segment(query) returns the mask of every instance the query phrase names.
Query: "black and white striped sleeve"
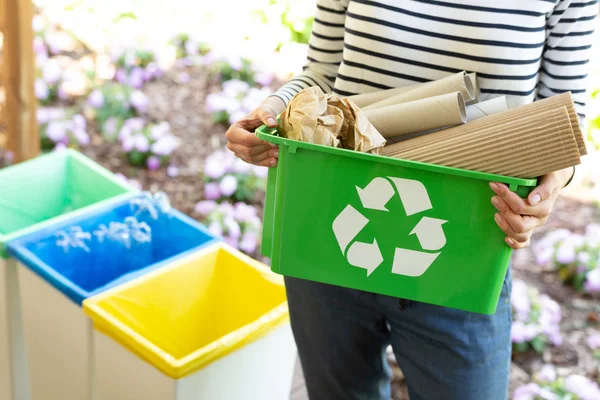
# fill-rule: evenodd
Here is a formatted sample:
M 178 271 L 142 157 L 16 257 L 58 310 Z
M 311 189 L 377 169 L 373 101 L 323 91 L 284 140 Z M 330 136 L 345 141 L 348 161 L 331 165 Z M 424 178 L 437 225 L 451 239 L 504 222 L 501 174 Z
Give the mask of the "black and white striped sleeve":
M 585 117 L 586 86 L 592 45 L 595 35 L 594 31 L 598 9 L 598 0 L 560 0 L 547 20 L 546 38 L 546 45 L 543 53 L 536 98 L 541 99 L 560 93 L 571 91 L 579 115 L 582 121 Z
M 318 86 L 326 93 L 332 92 L 338 70 L 341 62 L 344 45 L 344 32 L 346 9 L 341 0 L 317 0 L 317 8 L 309 43 L 307 55 L 307 61 L 303 68 L 303 72 L 294 77 L 277 91 L 274 95 L 279 97 L 287 104 L 292 97 L 302 89 L 313 86 Z

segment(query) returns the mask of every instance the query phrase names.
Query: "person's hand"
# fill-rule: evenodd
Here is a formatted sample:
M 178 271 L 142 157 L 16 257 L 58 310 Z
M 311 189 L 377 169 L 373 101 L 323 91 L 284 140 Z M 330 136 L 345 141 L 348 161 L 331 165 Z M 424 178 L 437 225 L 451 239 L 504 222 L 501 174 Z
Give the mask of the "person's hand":
M 491 200 L 493 205 L 499 211 L 494 217 L 497 224 L 503 232 L 507 235 L 505 239 L 506 244 L 515 250 L 526 247 L 530 244 L 530 238 L 534 230 L 545 223 L 561 190 L 566 184 L 573 172 L 572 167 L 545 175 L 540 178 L 539 186 L 532 191 L 526 199 L 522 199 L 515 193 L 510 191 L 504 183 L 490 182 L 490 187 L 496 194 Z
M 285 105 L 282 100 L 276 97 L 269 97 L 260 106 L 245 117 L 238 121 L 232 124 L 226 133 L 226 137 L 228 141 L 227 148 L 233 152 L 236 156 L 248 163 L 260 166 L 273 167 L 277 165 L 278 149 L 276 145 L 262 140 L 255 136 L 254 130 L 263 124 L 271 128 L 277 127 L 276 115 L 285 109 Z

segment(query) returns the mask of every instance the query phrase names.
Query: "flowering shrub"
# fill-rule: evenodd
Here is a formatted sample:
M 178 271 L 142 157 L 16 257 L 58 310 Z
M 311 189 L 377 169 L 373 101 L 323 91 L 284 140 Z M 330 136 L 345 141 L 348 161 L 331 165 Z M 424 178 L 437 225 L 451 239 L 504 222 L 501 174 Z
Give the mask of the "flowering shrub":
M 263 100 L 271 94 L 271 90 L 267 88 L 257 89 L 259 88 L 251 88 L 248 83 L 240 80 L 231 80 L 223 83 L 223 91 L 209 94 L 206 98 L 206 111 L 212 114 L 214 123 L 232 123 L 244 117 L 260 105 Z
M 136 116 L 145 114 L 148 108 L 148 100 L 145 94 L 138 90 L 132 89 L 126 86 L 113 83 L 108 83 L 92 91 L 88 97 L 87 104 L 98 124 L 100 130 L 108 140 L 114 140 L 124 120 L 132 118 Z
M 147 124 L 142 118 L 132 118 L 124 121 L 119 131 L 118 137 L 122 146 L 122 150 L 126 153 L 128 161 L 135 166 L 140 166 L 145 165 L 150 170 L 156 170 L 167 163 L 172 153 L 179 145 L 179 139 L 172 134 L 170 126 L 167 122 L 162 122 L 158 124 Z
M 227 150 L 221 150 L 213 153 L 207 157 L 204 166 L 204 178 L 205 182 L 204 191 L 204 196 L 206 200 L 221 201 L 226 200 L 250 202 L 255 202 L 264 191 L 266 186 L 266 180 L 267 168 L 250 165 L 239 159 L 231 152 Z
M 591 223 L 587 226 L 584 234 L 577 234 L 565 229 L 560 229 L 550 233 L 534 246 L 538 264 L 545 265 L 558 270 L 560 278 L 565 282 L 573 285 L 577 290 L 592 293 L 600 293 L 600 225 Z
M 257 252 L 260 241 L 260 237 L 262 226 L 256 207 L 240 202 L 231 205 L 230 203 L 223 203 L 219 204 L 212 200 L 205 200 L 196 204 L 195 211 L 202 216 L 204 221 L 208 226 L 209 231 L 214 235 L 221 237 L 229 244 L 234 247 L 239 249 L 249 255 L 253 255 Z
M 196 40 L 186 33 L 181 33 L 173 38 L 170 43 L 175 47 L 176 51 L 176 55 L 177 59 L 189 60 L 191 65 L 193 59 L 194 60 L 196 57 L 205 55 L 210 51 L 209 47 L 206 43 L 200 42 Z
M 157 63 L 157 57 L 153 51 L 144 49 L 124 48 L 114 54 L 112 58 L 116 68 L 114 79 L 121 84 L 130 86 L 136 89 L 141 89 L 146 82 L 153 80 L 162 76 L 163 72 Z
M 62 62 L 55 58 L 51 58 L 46 60 L 43 64 L 39 65 L 38 76 L 34 83 L 34 90 L 36 97 L 42 105 L 47 105 L 58 100 L 71 100 L 73 97 L 85 94 L 90 84 L 90 79 L 82 69 L 75 63 L 63 59 Z
M 217 55 L 213 50 L 212 52 L 207 53 L 203 60 L 203 63 L 209 66 L 210 73 L 218 79 L 221 83 L 232 80 L 240 80 L 252 85 L 256 83 L 255 76 L 257 72 L 254 68 L 251 60 L 242 57 L 236 54 Z
M 516 353 L 527 351 L 531 347 L 541 353 L 549 342 L 556 346 L 561 345 L 562 341 L 559 325 L 561 318 L 561 310 L 559 304 L 546 295 L 541 293 L 535 288 L 526 286 L 526 283 L 520 280 L 514 280 L 511 302 L 513 309 L 513 322 L 511 334 L 511 338 L 513 343 L 513 348 Z
M 87 126 L 85 118 L 81 115 L 72 110 L 59 108 L 41 107 L 37 109 L 37 119 L 39 126 L 43 150 L 51 150 L 57 147 L 78 147 L 87 146 L 90 142 L 90 138 L 86 130 Z
M 513 395 L 513 400 L 600 400 L 600 387 L 594 382 L 582 375 L 574 374 L 564 377 L 558 377 L 555 367 L 551 363 L 543 366 L 541 370 L 534 375 L 533 382 L 521 386 L 516 389 Z
M 78 44 L 72 35 L 60 29 L 42 16 L 40 15 L 35 15 L 32 20 L 32 27 L 35 35 L 33 44 L 35 53 L 42 58 L 46 58 L 49 56 L 58 55 L 64 52 L 73 50 Z

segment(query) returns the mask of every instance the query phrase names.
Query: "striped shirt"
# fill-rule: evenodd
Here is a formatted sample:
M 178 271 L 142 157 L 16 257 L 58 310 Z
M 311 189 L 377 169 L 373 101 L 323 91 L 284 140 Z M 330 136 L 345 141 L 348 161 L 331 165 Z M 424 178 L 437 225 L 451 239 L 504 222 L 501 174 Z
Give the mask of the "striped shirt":
M 584 117 L 587 75 L 599 0 L 329 0 L 317 0 L 317 9 L 309 45 L 307 62 L 303 71 L 274 93 L 286 103 L 299 91 L 306 87 L 318 85 L 326 92 L 346 96 L 430 81 L 464 70 L 477 73 L 482 101 L 505 94 L 511 108 L 566 91 L 571 91 L 580 117 Z

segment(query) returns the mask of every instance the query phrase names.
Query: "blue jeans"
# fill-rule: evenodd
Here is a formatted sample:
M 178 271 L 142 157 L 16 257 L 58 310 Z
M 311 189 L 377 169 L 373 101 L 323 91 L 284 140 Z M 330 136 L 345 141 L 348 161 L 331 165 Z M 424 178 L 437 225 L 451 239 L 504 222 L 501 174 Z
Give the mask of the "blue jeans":
M 511 280 L 509 271 L 505 280 L 496 313 L 492 315 L 482 315 L 329 285 L 286 277 L 286 283 L 292 327 L 297 344 L 310 400 L 390 400 L 390 383 L 391 371 L 386 361 L 385 350 L 391 343 L 398 363 L 405 376 L 411 400 L 506 400 L 511 352 L 511 307 L 510 302 Z

